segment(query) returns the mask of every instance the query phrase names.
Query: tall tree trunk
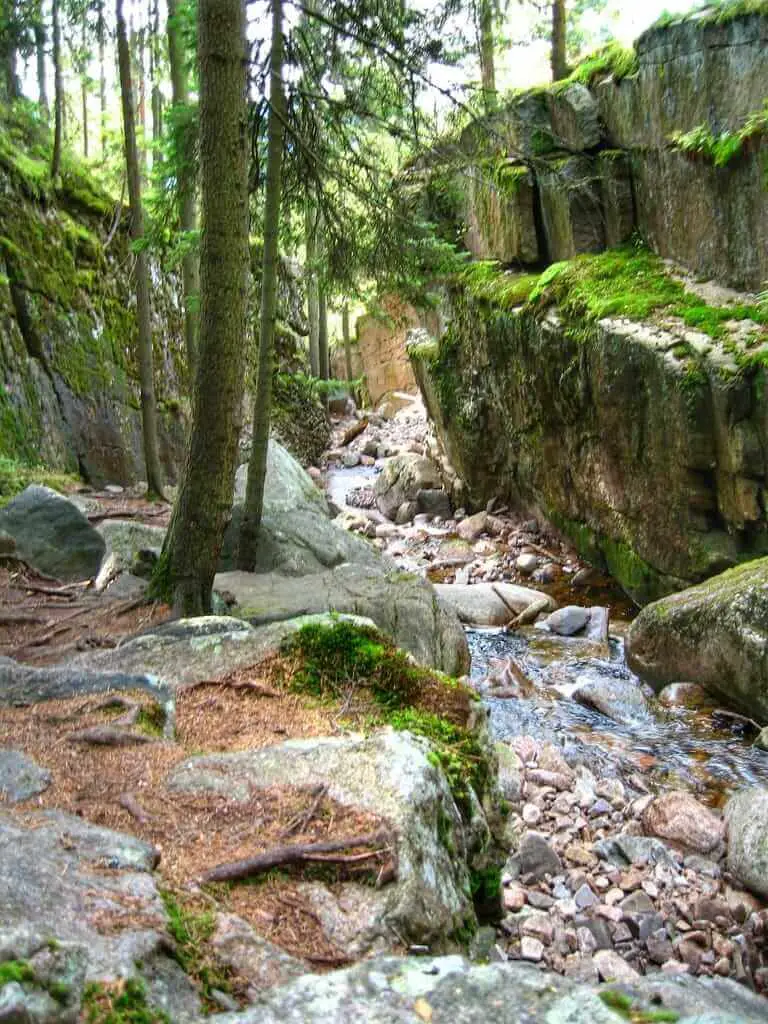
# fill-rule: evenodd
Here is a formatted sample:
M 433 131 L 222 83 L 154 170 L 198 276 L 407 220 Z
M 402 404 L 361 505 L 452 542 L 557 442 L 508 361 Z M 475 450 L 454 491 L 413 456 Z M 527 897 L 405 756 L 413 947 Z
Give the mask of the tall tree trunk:
M 104 14 L 104 0 L 99 0 L 97 28 L 99 53 L 99 85 L 100 107 L 100 133 L 102 160 L 106 160 L 107 152 L 107 136 L 106 132 L 107 120 L 106 75 L 105 53 L 106 39 L 106 28 Z
M 552 5 L 551 65 L 552 77 L 553 81 L 557 82 L 567 77 L 569 72 L 566 57 L 566 13 L 565 0 L 553 0 Z
M 489 113 L 497 106 L 497 96 L 495 78 L 494 33 L 494 17 L 493 0 L 478 0 L 478 35 L 481 76 L 481 84 L 484 108 Z
M 344 349 L 346 378 L 350 382 L 353 378 L 351 342 L 349 312 L 349 304 L 345 301 L 342 310 L 342 333 Z
M 81 28 L 81 39 L 83 67 L 81 77 L 82 122 L 83 142 L 83 150 L 84 156 L 87 160 L 89 154 L 88 117 L 88 85 L 87 70 L 86 47 L 86 30 L 85 15 L 83 15 L 83 20 Z
M 61 47 L 60 6 L 60 0 L 53 0 L 52 5 L 53 49 L 54 77 L 54 141 L 52 159 L 51 174 L 54 183 L 60 174 L 61 160 L 64 110 L 64 91 Z
M 162 496 L 163 489 L 157 437 L 157 413 L 154 384 L 152 339 L 148 260 L 146 249 L 140 248 L 136 255 L 135 269 L 138 333 L 138 355 L 141 397 L 143 440 L 149 496 Z M 131 218 L 131 236 L 134 241 L 142 240 L 145 233 L 141 193 L 141 184 L 135 127 L 129 47 L 121 0 L 116 0 L 117 39 L 124 131 L 126 170 Z
M 287 116 L 282 77 L 283 59 L 282 0 L 272 0 L 272 28 L 270 84 L 270 108 L 268 124 L 268 147 L 264 223 L 264 244 L 262 273 L 258 375 L 254 406 L 254 418 L 246 497 L 238 549 L 238 567 L 250 572 L 254 566 L 263 510 L 263 501 L 267 462 L 273 369 L 278 277 L 278 238 L 280 215 L 284 126 Z
M 176 607 L 187 616 L 210 611 L 213 580 L 217 569 L 224 532 L 231 515 L 243 399 L 248 251 L 247 141 L 245 0 L 199 0 L 198 15 L 200 82 L 200 154 L 203 227 L 201 249 L 201 332 L 191 431 L 180 489 L 155 580 L 157 591 L 172 591 Z
M 305 208 L 305 249 L 306 253 L 305 276 L 307 295 L 309 334 L 309 351 L 310 373 L 313 377 L 320 377 L 319 335 L 320 314 L 319 287 L 317 269 L 318 247 L 318 222 L 316 206 L 308 191 Z
M 325 287 L 321 286 L 319 292 L 319 330 L 318 334 L 319 342 L 318 346 L 319 354 L 319 375 L 321 379 L 326 380 L 330 378 L 329 346 L 328 337 L 328 322 L 327 297 Z
M 198 346 L 199 318 L 197 303 L 200 290 L 200 265 L 198 251 L 187 251 L 182 261 L 182 283 L 185 313 L 185 343 L 190 380 L 194 380 Z M 167 22 L 168 46 L 173 105 L 177 108 L 187 107 L 189 101 L 187 69 L 182 38 L 178 23 L 176 0 L 167 0 Z M 181 138 L 181 144 L 178 190 L 179 194 L 179 225 L 182 232 L 189 233 L 197 230 L 197 218 L 194 177 L 191 172 L 192 154 L 187 151 L 189 136 L 185 130 Z
M 160 79 L 161 75 L 159 58 L 160 52 L 159 21 L 159 0 L 153 0 L 152 19 L 150 34 L 150 71 L 152 118 L 152 136 L 153 142 L 158 142 L 162 135 L 162 93 L 160 87 Z
M 13 102 L 20 97 L 21 93 L 17 69 L 17 50 L 15 38 L 15 23 L 17 16 L 17 0 L 8 0 L 7 7 L 7 13 L 3 11 L 8 22 L 7 28 L 8 34 L 7 48 L 4 53 L 6 98 L 9 102 Z
M 43 17 L 42 0 L 38 0 L 35 16 L 34 30 L 38 95 L 38 100 L 41 112 L 46 120 L 49 114 L 47 93 L 45 47 L 46 43 L 46 35 Z

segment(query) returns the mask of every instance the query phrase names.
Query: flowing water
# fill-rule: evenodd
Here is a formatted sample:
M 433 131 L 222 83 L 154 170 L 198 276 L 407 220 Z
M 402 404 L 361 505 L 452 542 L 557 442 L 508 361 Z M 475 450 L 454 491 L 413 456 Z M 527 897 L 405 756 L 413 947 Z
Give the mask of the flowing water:
M 751 739 L 726 726 L 715 705 L 665 707 L 626 667 L 622 637 L 612 637 L 608 648 L 597 652 L 583 641 L 553 636 L 536 627 L 511 634 L 496 630 L 468 630 L 468 638 L 472 656 L 471 677 L 477 682 L 498 668 L 499 661 L 512 656 L 533 685 L 522 696 L 505 699 L 488 696 L 491 731 L 501 741 L 524 733 L 563 747 L 569 761 L 584 764 L 599 775 L 639 779 L 652 789 L 660 785 L 690 789 L 711 805 L 720 805 L 731 790 L 755 784 L 768 785 L 768 754 L 750 747 Z M 587 684 L 593 693 L 602 694 L 604 713 L 573 698 L 573 693 Z

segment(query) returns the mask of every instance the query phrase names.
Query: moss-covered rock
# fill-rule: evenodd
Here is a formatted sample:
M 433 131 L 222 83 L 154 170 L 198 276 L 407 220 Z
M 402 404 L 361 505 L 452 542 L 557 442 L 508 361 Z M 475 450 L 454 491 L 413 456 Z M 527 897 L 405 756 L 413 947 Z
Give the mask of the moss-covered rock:
M 725 569 L 743 558 L 768 551 L 768 532 L 761 504 L 766 485 L 767 418 L 762 388 L 767 312 L 755 303 L 713 304 L 688 289 L 649 251 L 632 246 L 553 265 L 536 280 L 479 264 L 459 277 L 446 294 L 447 329 L 435 349 L 420 348 L 411 353 L 419 383 L 448 455 L 477 506 L 498 494 L 550 520 L 573 540 L 583 555 L 605 565 L 640 604 Z
M 627 661 L 633 670 L 657 689 L 669 683 L 682 680 L 699 683 L 720 700 L 764 724 L 768 721 L 768 559 L 762 558 L 742 565 L 646 607 L 632 624 L 627 643 Z

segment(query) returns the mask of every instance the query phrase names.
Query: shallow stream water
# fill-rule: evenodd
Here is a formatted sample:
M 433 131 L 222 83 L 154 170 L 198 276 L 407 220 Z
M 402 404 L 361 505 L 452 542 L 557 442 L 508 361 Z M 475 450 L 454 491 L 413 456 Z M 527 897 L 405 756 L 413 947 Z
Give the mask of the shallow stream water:
M 525 734 L 563 746 L 569 760 L 583 763 L 598 775 L 618 775 L 631 780 L 632 775 L 651 789 L 661 786 L 693 790 L 705 802 L 719 806 L 730 791 L 754 784 L 768 785 L 768 754 L 750 747 L 751 739 L 739 735 L 718 720 L 717 705 L 664 707 L 626 667 L 622 637 L 612 637 L 607 651 L 597 653 L 581 640 L 557 637 L 535 627 L 510 634 L 497 630 L 467 630 L 472 657 L 471 677 L 478 681 L 494 670 L 497 661 L 512 656 L 533 685 L 529 695 L 506 699 L 487 696 L 492 734 L 502 740 Z M 572 698 L 572 691 L 586 682 L 606 689 L 612 696 L 609 716 Z M 646 698 L 639 702 L 638 691 Z

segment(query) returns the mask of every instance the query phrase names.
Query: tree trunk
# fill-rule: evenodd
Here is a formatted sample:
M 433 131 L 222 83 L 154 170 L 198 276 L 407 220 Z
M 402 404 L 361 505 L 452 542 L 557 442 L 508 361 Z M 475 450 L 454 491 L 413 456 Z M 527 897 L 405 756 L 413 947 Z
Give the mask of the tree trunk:
M 349 305 L 345 301 L 342 311 L 342 332 L 344 348 L 346 379 L 349 381 L 353 380 L 352 356 L 349 315 Z
M 6 26 L 7 36 L 7 48 L 3 54 L 5 78 L 6 99 L 10 102 L 17 100 L 21 94 L 20 86 L 17 69 L 17 50 L 15 38 L 15 24 L 18 12 L 16 0 L 8 0 L 7 11 L 3 10 L 3 20 L 7 22 Z
M 479 4 L 478 17 L 478 30 L 481 83 L 483 102 L 486 112 L 490 112 L 496 107 L 497 99 L 495 76 L 493 0 L 478 0 Z
M 83 15 L 83 21 L 81 27 L 81 38 L 83 67 L 81 79 L 82 121 L 83 143 L 83 150 L 84 156 L 87 160 L 89 154 L 88 123 L 88 94 L 87 71 L 86 48 L 86 32 L 85 15 Z
M 159 593 L 172 591 L 176 608 L 188 616 L 210 611 L 213 580 L 217 569 L 224 532 L 230 518 L 241 421 L 245 363 L 246 291 L 248 264 L 248 204 L 247 187 L 248 121 L 246 101 L 246 68 L 245 5 L 243 0 L 199 0 L 198 15 L 200 82 L 200 154 L 203 226 L 201 249 L 201 316 L 200 349 L 194 393 L 192 425 L 180 489 L 154 584 Z
M 107 139 L 106 135 L 107 117 L 105 49 L 106 41 L 106 28 L 104 14 L 104 0 L 99 0 L 97 29 L 98 35 L 99 57 L 99 84 L 100 106 L 100 132 L 102 160 L 106 160 L 107 154 Z
M 152 21 L 150 32 L 150 71 L 152 118 L 152 134 L 153 142 L 158 142 L 162 135 L 162 93 L 160 87 L 160 80 L 161 76 L 159 55 L 160 51 L 159 18 L 159 0 L 153 0 Z
M 162 496 L 162 476 L 158 451 L 157 430 L 157 409 L 155 400 L 148 259 L 146 249 L 140 248 L 136 255 L 135 269 L 138 333 L 138 355 L 141 397 L 143 441 L 149 496 Z M 143 240 L 144 230 L 140 175 L 135 127 L 129 47 L 121 0 L 116 0 L 117 41 L 124 129 L 125 158 L 131 220 L 131 235 L 134 242 Z
M 282 77 L 283 53 L 282 0 L 272 0 L 272 28 L 267 170 L 265 197 L 263 266 L 262 271 L 258 376 L 254 405 L 252 448 L 249 463 L 247 490 L 238 548 L 238 568 L 250 571 L 254 568 L 258 536 L 261 524 L 268 449 L 278 278 L 278 239 L 282 183 L 282 165 L 284 126 L 287 116 Z
M 317 269 L 318 245 L 318 228 L 316 207 L 308 191 L 305 209 L 305 275 L 307 295 L 309 334 L 309 351 L 310 373 L 313 377 L 320 377 L 319 333 L 320 329 L 320 314 L 319 287 Z
M 185 340 L 189 377 L 194 382 L 197 356 L 199 327 L 199 315 L 196 306 L 200 289 L 200 273 L 199 256 L 196 251 L 188 251 L 182 260 L 182 283 L 185 313 Z M 172 102 L 176 108 L 188 106 L 188 77 L 182 38 L 179 30 L 176 9 L 176 0 L 167 0 L 167 24 L 169 59 L 172 90 Z M 185 150 L 189 134 L 183 132 L 180 159 L 178 189 L 179 195 L 179 225 L 182 232 L 189 233 L 197 230 L 197 216 L 195 198 L 195 182 L 191 173 L 192 155 Z
M 42 1 L 38 1 L 34 26 L 38 96 L 41 112 L 46 120 L 49 114 L 48 105 L 45 53 L 46 37 L 45 26 L 43 18 Z
M 53 47 L 54 79 L 54 140 L 51 170 L 51 178 L 55 183 L 60 174 L 64 109 L 64 92 L 61 49 L 60 0 L 53 0 L 52 5 Z
M 553 0 L 552 7 L 551 67 L 553 81 L 557 82 L 567 77 L 569 72 L 566 57 L 566 15 L 565 0 Z
M 321 287 L 319 293 L 319 331 L 318 335 L 319 339 L 319 375 L 321 379 L 326 380 L 330 378 L 329 348 L 328 339 L 328 326 L 327 295 L 324 287 Z

